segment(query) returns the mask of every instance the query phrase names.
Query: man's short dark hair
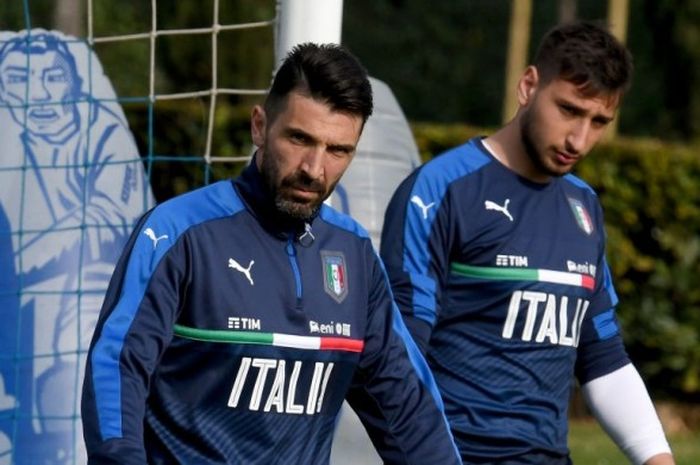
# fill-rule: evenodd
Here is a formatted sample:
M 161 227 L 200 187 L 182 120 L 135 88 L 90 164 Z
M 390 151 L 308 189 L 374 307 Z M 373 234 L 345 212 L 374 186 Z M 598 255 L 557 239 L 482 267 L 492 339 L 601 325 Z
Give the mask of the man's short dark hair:
M 538 71 L 540 78 L 545 84 L 556 78 L 565 80 L 583 88 L 587 92 L 598 94 L 626 93 L 630 85 L 633 67 L 631 53 L 613 35 L 604 28 L 592 22 L 574 22 L 558 26 L 550 30 L 543 38 L 536 53 L 533 63 Z
M 321 44 L 306 43 L 295 46 L 289 53 L 276 74 L 264 105 L 265 112 L 270 124 L 286 105 L 288 93 L 295 91 L 328 104 L 332 110 L 361 116 L 364 123 L 371 114 L 373 109 L 372 92 L 366 70 L 359 61 L 344 47 L 334 44 Z

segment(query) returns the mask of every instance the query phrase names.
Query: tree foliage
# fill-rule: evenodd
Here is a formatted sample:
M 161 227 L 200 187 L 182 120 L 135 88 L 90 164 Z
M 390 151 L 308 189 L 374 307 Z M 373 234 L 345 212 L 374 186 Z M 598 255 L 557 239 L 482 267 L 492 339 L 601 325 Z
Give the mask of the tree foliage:
M 648 36 L 636 35 L 635 41 L 651 41 L 650 59 L 640 71 L 654 77 L 655 83 L 647 82 L 650 87 L 637 104 L 646 109 L 645 113 L 648 130 L 665 139 L 697 140 L 700 136 L 700 57 L 700 3 L 696 0 L 645 0 L 639 9 L 648 32 Z M 652 102 L 643 102 L 649 98 Z
M 479 0 L 433 3 L 427 11 L 423 0 L 354 0 L 345 3 L 344 42 L 358 54 L 373 75 L 387 82 L 396 94 L 410 121 L 461 122 L 479 126 L 499 125 L 503 97 L 505 58 L 510 0 Z M 686 141 L 700 138 L 700 47 L 700 3 L 696 0 L 629 0 L 630 18 L 627 43 L 634 56 L 636 70 L 632 88 L 621 109 L 620 132 L 627 135 Z M 534 52 L 541 36 L 559 20 L 558 0 L 539 0 L 533 3 L 530 55 Z M 576 12 L 580 19 L 606 21 L 607 0 L 578 0 Z
M 653 141 L 620 140 L 596 148 L 579 168 L 579 173 L 597 189 L 604 207 L 609 238 L 609 260 L 616 278 L 616 286 L 621 299 L 620 316 L 630 354 L 657 389 L 694 399 L 700 398 L 700 285 L 700 194 L 700 162 L 696 149 Z

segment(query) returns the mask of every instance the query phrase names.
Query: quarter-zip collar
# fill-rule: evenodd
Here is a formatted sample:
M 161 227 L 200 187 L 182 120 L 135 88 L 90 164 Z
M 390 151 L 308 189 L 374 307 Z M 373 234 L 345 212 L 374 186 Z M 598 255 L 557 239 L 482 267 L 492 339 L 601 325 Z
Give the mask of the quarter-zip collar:
M 250 164 L 245 168 L 239 177 L 233 180 L 234 186 L 238 191 L 250 212 L 256 217 L 264 229 L 280 239 L 288 239 L 292 234 L 297 240 L 306 234 L 310 234 L 313 223 L 317 215 L 307 221 L 290 218 L 280 213 L 276 208 L 273 197 L 266 185 L 257 167 L 254 157 Z

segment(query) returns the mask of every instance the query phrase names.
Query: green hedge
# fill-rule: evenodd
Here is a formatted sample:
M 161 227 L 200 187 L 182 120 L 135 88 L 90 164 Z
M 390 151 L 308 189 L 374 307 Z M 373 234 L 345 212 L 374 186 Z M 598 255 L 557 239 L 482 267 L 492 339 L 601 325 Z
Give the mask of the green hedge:
M 608 256 L 620 302 L 618 311 L 628 351 L 652 390 L 657 394 L 684 400 L 699 400 L 700 394 L 700 147 L 673 145 L 651 140 L 629 140 L 621 138 L 599 144 L 577 168 L 576 174 L 588 182 L 598 193 L 605 212 L 608 237 Z M 416 123 L 413 128 L 422 158 L 425 160 L 478 134 L 489 134 L 490 130 L 458 125 L 443 126 Z

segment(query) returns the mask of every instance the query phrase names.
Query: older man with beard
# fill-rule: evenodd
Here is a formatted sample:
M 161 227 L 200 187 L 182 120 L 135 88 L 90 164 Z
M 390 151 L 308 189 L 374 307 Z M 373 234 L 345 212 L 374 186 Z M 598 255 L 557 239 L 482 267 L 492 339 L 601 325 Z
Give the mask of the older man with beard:
M 407 333 L 393 303 L 386 275 L 365 231 L 356 222 L 323 204 L 352 159 L 364 124 L 372 109 L 371 89 L 364 68 L 341 46 L 304 44 L 294 48 L 277 73 L 264 105 L 253 108 L 251 127 L 253 142 L 259 147 L 252 163 L 237 180 L 223 181 L 165 202 L 143 217 L 130 240 L 112 280 L 91 347 L 83 392 L 84 431 L 90 463 L 151 464 L 187 463 L 232 464 L 250 463 L 327 464 L 336 417 L 344 398 L 367 423 L 370 434 L 387 464 L 460 464 L 431 374 Z

